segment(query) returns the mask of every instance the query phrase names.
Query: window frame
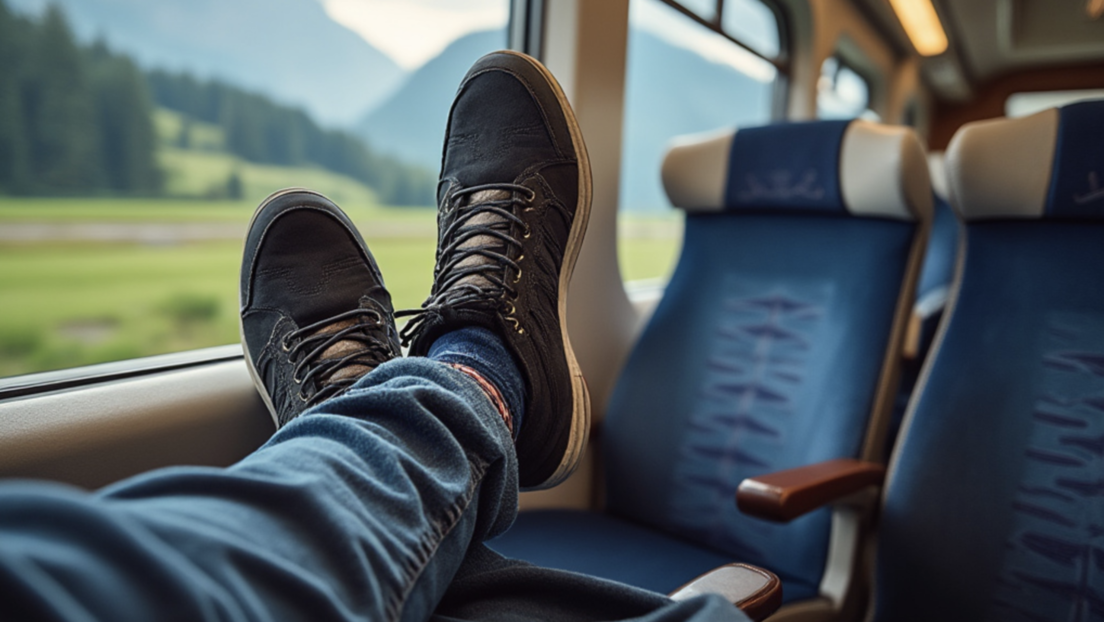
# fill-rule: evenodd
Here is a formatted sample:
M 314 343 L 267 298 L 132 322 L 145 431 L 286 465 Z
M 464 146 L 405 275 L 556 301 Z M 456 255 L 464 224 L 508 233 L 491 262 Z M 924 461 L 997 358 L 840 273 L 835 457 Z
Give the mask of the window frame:
M 792 75 L 792 52 L 793 28 L 789 13 L 782 4 L 774 0 L 757 0 L 773 13 L 777 28 L 779 51 L 776 57 L 767 56 L 756 50 L 725 30 L 722 26 L 725 0 L 715 0 L 715 8 L 712 19 L 705 19 L 697 13 L 681 4 L 678 0 L 659 0 L 664 4 L 679 12 L 696 23 L 723 37 L 746 51 L 774 66 L 777 72 L 771 97 L 771 120 L 776 121 L 784 120 L 787 115 L 790 91 L 790 83 Z M 540 2 L 544 0 L 529 0 Z
M 0 377 L 0 402 L 51 392 L 66 390 L 164 372 L 229 361 L 245 359 L 240 343 L 223 345 L 122 360 L 5 377 Z
M 659 0 L 684 15 L 700 25 L 720 35 L 748 52 L 773 65 L 778 72 L 780 78 L 784 76 L 789 77 L 791 71 L 790 54 L 790 43 L 791 35 L 789 31 L 787 15 L 781 5 L 771 0 L 757 0 L 773 13 L 777 27 L 779 42 L 779 54 L 775 57 L 768 56 L 758 51 L 724 29 L 722 23 L 725 0 L 715 0 L 716 6 L 713 19 L 705 19 L 697 13 L 681 4 L 678 0 Z

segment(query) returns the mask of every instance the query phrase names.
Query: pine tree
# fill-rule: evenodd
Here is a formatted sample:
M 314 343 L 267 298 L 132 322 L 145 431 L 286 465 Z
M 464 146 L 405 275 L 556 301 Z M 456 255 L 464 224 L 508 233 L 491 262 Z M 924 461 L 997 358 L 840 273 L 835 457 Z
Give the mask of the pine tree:
M 0 73 L 0 192 L 20 193 L 26 191 L 28 184 L 28 151 L 27 138 L 24 132 L 25 121 L 21 104 L 21 85 L 23 76 L 18 60 L 26 55 L 27 40 L 23 35 L 28 25 L 26 21 L 13 15 L 4 2 L 0 0 L 0 67 L 4 68 Z
M 33 53 L 22 104 L 30 135 L 31 173 L 38 190 L 65 193 L 81 192 L 104 187 L 104 172 L 99 157 L 99 135 L 95 126 L 95 107 L 88 83 L 84 61 L 61 10 L 51 5 L 37 31 L 32 49 Z
M 92 63 L 91 82 L 95 97 L 97 126 L 99 130 L 99 140 L 108 188 L 119 193 L 150 195 L 160 192 L 162 183 L 162 174 L 155 161 L 156 135 L 152 119 L 153 110 L 145 79 L 130 58 L 112 54 L 101 41 L 89 50 Z

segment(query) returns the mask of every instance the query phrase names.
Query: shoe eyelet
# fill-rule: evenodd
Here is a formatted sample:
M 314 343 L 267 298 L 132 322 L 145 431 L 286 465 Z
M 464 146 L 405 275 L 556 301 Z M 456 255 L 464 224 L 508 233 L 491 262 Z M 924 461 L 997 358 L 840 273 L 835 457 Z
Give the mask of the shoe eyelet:
M 516 307 L 512 301 L 507 301 L 508 308 L 507 313 L 508 316 L 513 316 L 516 312 Z M 514 321 L 516 325 L 516 320 L 514 320 Z
M 527 224 L 523 235 L 523 239 L 528 239 L 530 238 L 532 233 L 531 229 Z
M 286 352 L 290 352 L 290 347 L 286 339 L 281 339 L 280 343 L 280 347 L 282 351 Z
M 519 269 L 512 282 L 515 284 L 520 282 L 522 275 L 522 270 Z

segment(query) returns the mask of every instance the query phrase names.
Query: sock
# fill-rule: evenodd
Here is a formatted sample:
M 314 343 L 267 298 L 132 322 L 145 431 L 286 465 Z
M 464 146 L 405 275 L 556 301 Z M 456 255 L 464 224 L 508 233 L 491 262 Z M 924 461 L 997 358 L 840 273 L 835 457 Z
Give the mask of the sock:
M 450 364 L 468 375 L 472 375 L 468 370 L 473 371 L 485 381 L 491 384 L 494 392 L 484 389 L 493 402 L 498 398 L 504 403 L 509 415 L 507 423 L 516 439 L 524 417 L 525 391 L 524 380 L 514 358 L 502 340 L 490 330 L 480 327 L 466 327 L 442 335 L 432 344 L 427 355 L 430 359 Z

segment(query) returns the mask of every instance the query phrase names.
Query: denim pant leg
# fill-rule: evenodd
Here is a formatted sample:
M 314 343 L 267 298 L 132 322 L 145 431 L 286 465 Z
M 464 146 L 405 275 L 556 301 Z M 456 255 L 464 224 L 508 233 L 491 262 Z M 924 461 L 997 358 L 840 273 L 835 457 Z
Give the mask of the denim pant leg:
M 615 583 L 504 559 L 481 544 L 509 527 L 517 511 L 516 463 L 511 438 L 495 409 L 472 379 L 442 364 L 419 358 L 388 362 L 364 378 L 342 397 L 329 401 L 286 426 L 254 454 L 228 469 L 177 467 L 140 475 L 92 494 L 55 483 L 19 482 L 0 485 L 0 620 L 426 620 L 597 620 L 633 617 L 652 622 L 744 619 L 733 607 L 714 597 L 674 604 L 660 595 Z
M 442 364 L 423 359 L 392 360 L 371 373 L 340 398 L 329 401 L 285 427 L 255 453 L 228 469 L 180 467 L 144 474 L 92 494 L 50 483 L 11 483 L 0 486 L 0 619 L 127 620 L 423 620 L 429 617 L 463 560 L 469 545 L 501 532 L 513 521 L 517 502 L 516 467 L 511 438 L 496 411 L 472 379 Z
M 723 598 L 713 594 L 675 603 L 663 595 L 620 583 L 572 572 L 535 566 L 526 562 L 504 558 L 481 543 L 473 543 L 454 580 L 442 599 L 432 622 L 513 622 L 519 620 L 550 622 L 573 622 L 619 620 L 630 622 L 748 622 L 746 616 Z

